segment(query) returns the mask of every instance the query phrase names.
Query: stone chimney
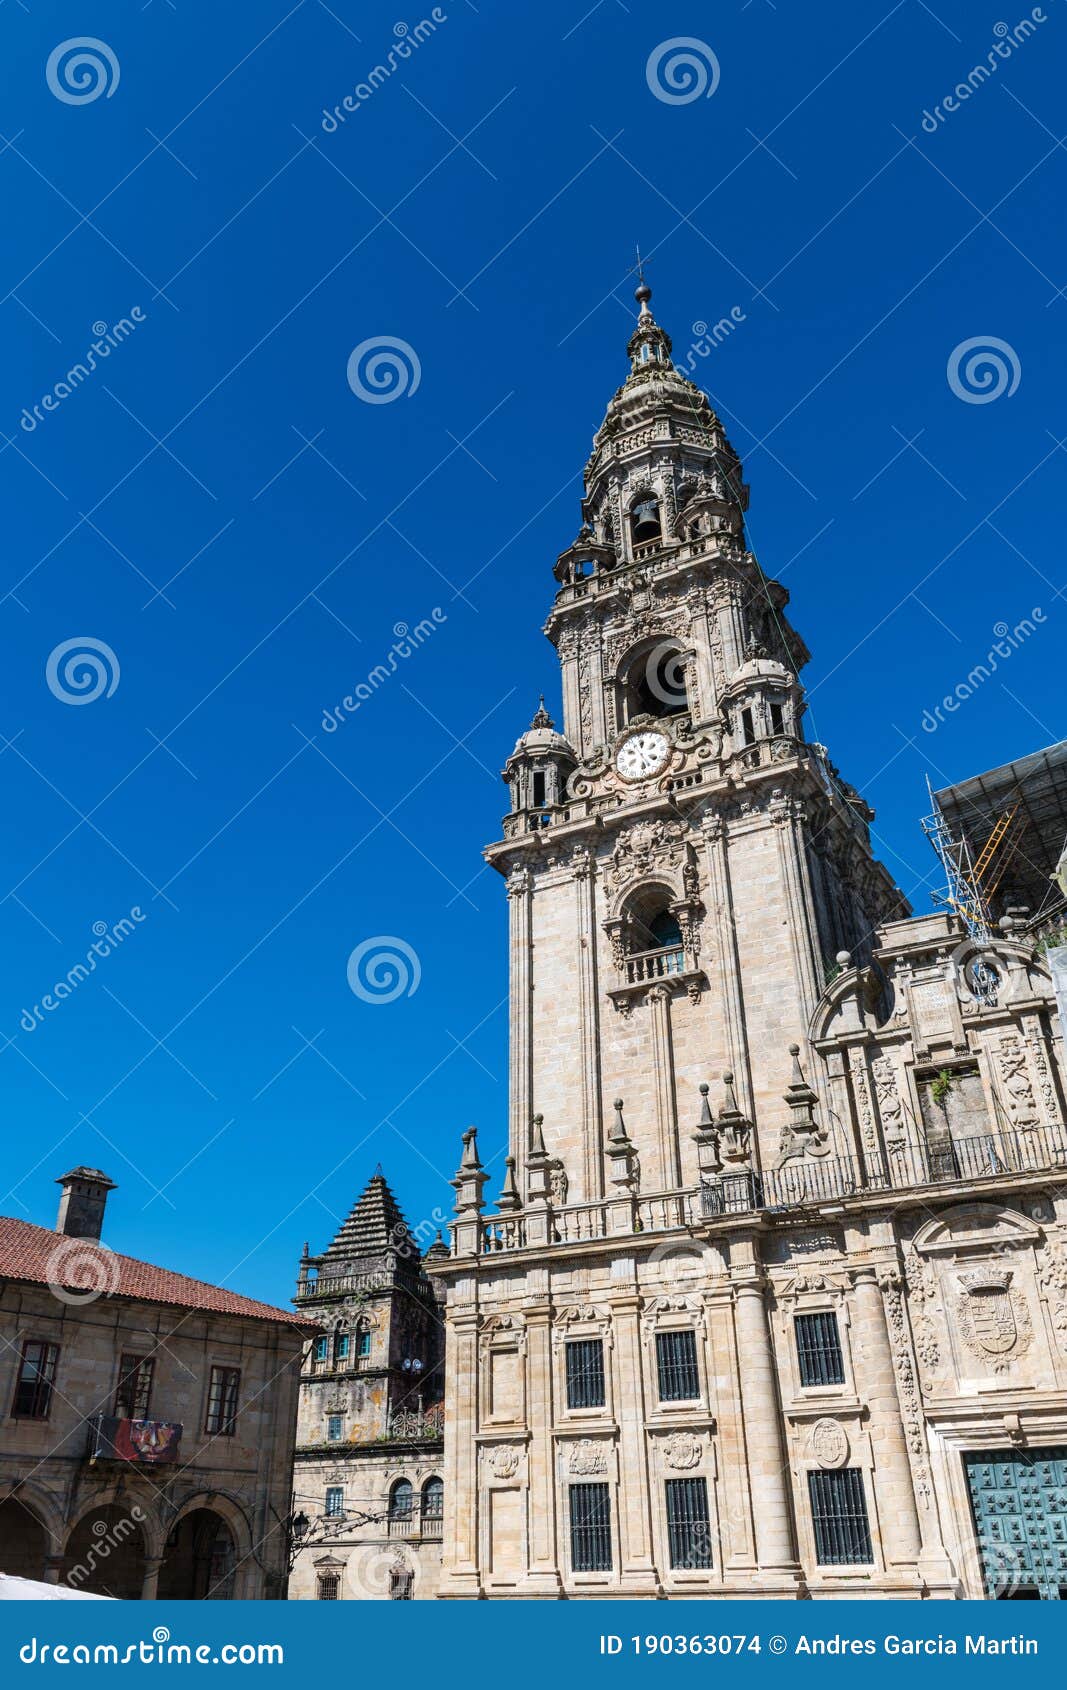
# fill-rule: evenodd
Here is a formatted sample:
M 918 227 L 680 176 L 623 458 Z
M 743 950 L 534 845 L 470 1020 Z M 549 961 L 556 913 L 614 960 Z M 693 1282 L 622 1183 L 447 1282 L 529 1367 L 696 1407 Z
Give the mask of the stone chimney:
M 56 1225 L 57 1232 L 73 1237 L 100 1240 L 108 1193 L 117 1187 L 102 1171 L 80 1165 L 57 1180 L 62 1189 Z

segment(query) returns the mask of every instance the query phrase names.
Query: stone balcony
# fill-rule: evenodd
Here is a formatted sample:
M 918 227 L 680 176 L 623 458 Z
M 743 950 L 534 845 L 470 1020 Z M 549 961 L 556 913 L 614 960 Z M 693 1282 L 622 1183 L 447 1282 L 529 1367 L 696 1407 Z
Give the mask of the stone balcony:
M 695 1187 L 640 1196 L 622 1194 L 591 1202 L 556 1207 L 545 1205 L 460 1223 L 452 1229 L 452 1255 L 471 1254 L 476 1243 L 480 1254 L 576 1246 L 606 1238 L 694 1230 L 733 1219 L 779 1221 L 879 1200 L 885 1194 L 960 1188 L 968 1195 L 1052 1175 L 1067 1176 L 1067 1127 L 1058 1124 L 999 1130 L 960 1139 L 903 1140 L 861 1162 L 853 1156 L 800 1157 L 776 1169 L 761 1171 L 748 1167 L 719 1175 Z

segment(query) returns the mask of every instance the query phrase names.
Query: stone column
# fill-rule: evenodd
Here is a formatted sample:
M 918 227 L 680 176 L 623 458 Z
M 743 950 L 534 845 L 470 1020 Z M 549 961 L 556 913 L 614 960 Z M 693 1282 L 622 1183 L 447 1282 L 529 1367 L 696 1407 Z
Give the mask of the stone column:
M 754 1514 L 758 1582 L 765 1584 L 796 1583 L 799 1575 L 793 1526 L 790 1477 L 777 1384 L 777 1374 L 765 1301 L 765 1280 L 757 1263 L 746 1269 L 746 1277 L 734 1280 L 735 1311 L 743 1419 Z
M 788 926 L 798 998 L 798 1032 L 805 1032 L 816 1004 L 822 993 L 821 958 L 802 835 L 803 811 L 801 804 L 786 798 L 769 810 L 775 829 L 780 872 L 786 893 L 789 916 Z
M 666 985 L 654 985 L 648 993 L 651 1035 L 653 1080 L 656 1098 L 657 1136 L 661 1189 L 670 1191 L 679 1188 L 681 1181 L 671 1017 L 671 990 Z
M 529 1527 L 528 1570 L 522 1586 L 524 1594 L 558 1595 L 561 1585 L 557 1557 L 556 1491 L 552 1429 L 554 1418 L 553 1362 L 550 1306 L 546 1303 L 526 1309 L 527 1359 L 527 1421 L 531 1435 L 527 1446 Z
M 474 1597 L 481 1595 L 478 1540 L 480 1511 L 477 1435 L 480 1411 L 480 1392 L 477 1309 L 472 1306 L 459 1311 L 449 1310 L 447 1323 L 445 1421 L 450 1433 L 445 1441 L 445 1489 L 446 1503 L 442 1549 L 441 1596 Z M 449 1286 L 450 1300 L 470 1287 L 469 1280 L 464 1288 L 460 1282 Z
M 162 1555 L 145 1557 L 145 1568 L 140 1596 L 141 1601 L 148 1601 L 157 1599 L 158 1580 L 163 1560 Z
M 580 1057 L 583 1161 L 581 1171 L 581 1190 L 569 1200 L 594 1201 L 604 1195 L 604 1171 L 600 1140 L 602 1129 L 602 1095 L 595 897 L 594 858 L 588 847 L 578 846 L 573 857 L 577 906 L 577 973 L 578 1038 Z
M 63 1553 L 45 1555 L 45 1566 L 43 1583 L 59 1584 L 65 1558 Z
M 627 1594 L 648 1595 L 658 1592 L 652 1549 L 647 1444 L 643 1426 L 645 1393 L 643 1357 L 639 1320 L 642 1300 L 636 1296 L 621 1296 L 612 1300 L 615 1412 L 619 1427 L 618 1458 L 619 1467 L 618 1502 L 618 1561 L 620 1581 Z
M 855 1271 L 851 1334 L 856 1363 L 858 1396 L 867 1403 L 878 1505 L 877 1516 L 881 1526 L 883 1551 L 887 1567 L 915 1566 L 921 1550 L 920 1527 L 910 1461 L 904 1430 L 892 1347 L 882 1291 L 875 1266 L 864 1266 Z
M 532 1048 L 532 956 L 531 933 L 532 878 L 529 869 L 519 868 L 512 873 L 507 882 L 509 917 L 509 1148 L 516 1161 L 518 1180 L 522 1193 L 526 1188 L 528 1137 L 529 1123 L 533 1113 Z

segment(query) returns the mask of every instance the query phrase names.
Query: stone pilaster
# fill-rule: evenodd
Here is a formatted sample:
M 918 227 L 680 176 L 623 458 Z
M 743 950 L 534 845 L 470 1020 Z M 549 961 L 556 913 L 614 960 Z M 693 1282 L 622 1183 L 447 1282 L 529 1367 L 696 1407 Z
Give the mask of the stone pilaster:
M 614 1347 L 616 1417 L 619 1425 L 618 1527 L 620 1582 L 628 1595 L 650 1595 L 658 1592 L 652 1545 L 647 1444 L 643 1424 L 643 1360 L 640 1324 L 641 1299 L 636 1296 L 616 1297 L 612 1304 Z
M 572 1196 L 571 1201 L 593 1201 L 604 1195 L 603 1162 L 600 1145 L 601 1124 L 603 1116 L 597 954 L 596 905 L 596 886 L 592 853 L 583 846 L 574 858 L 577 913 L 576 939 L 577 1033 L 581 1055 L 582 1090 L 580 1100 L 584 1155 L 581 1170 L 581 1190 Z
M 855 1272 L 851 1332 L 856 1363 L 858 1393 L 867 1402 L 882 1546 L 887 1567 L 897 1571 L 917 1564 L 921 1548 L 920 1526 L 909 1455 L 904 1433 L 895 1364 L 882 1287 L 875 1266 L 863 1266 Z
M 557 1532 L 553 1437 L 554 1405 L 551 1310 L 546 1303 L 526 1308 L 527 1358 L 527 1395 L 530 1437 L 527 1449 L 529 1526 L 528 1573 L 523 1582 L 523 1591 L 535 1595 L 556 1595 L 562 1586 L 556 1556 Z
M 521 1188 L 525 1190 L 528 1123 L 533 1113 L 532 1078 L 532 1049 L 533 1031 L 531 922 L 532 912 L 532 877 L 527 869 L 519 868 L 512 873 L 507 884 L 509 919 L 509 1148 L 516 1161 L 517 1177 Z
M 478 1468 L 478 1406 L 480 1399 L 477 1308 L 450 1311 L 446 1375 L 445 1420 L 450 1432 L 445 1441 L 445 1496 L 457 1501 L 445 1509 L 440 1595 L 457 1597 L 476 1597 L 480 1595 L 478 1540 L 481 1505 Z M 450 1288 L 450 1298 L 459 1294 L 461 1287 Z
M 736 1077 L 743 1111 L 752 1120 L 754 1103 L 739 954 L 733 915 L 733 901 L 730 881 L 726 824 L 719 815 L 708 815 L 702 823 L 709 883 L 709 918 L 716 945 L 716 981 L 720 990 L 728 1066 Z
M 653 1072 L 656 1106 L 657 1143 L 661 1189 L 674 1190 L 682 1184 L 681 1178 L 671 1021 L 671 991 L 666 985 L 655 985 L 648 992 Z

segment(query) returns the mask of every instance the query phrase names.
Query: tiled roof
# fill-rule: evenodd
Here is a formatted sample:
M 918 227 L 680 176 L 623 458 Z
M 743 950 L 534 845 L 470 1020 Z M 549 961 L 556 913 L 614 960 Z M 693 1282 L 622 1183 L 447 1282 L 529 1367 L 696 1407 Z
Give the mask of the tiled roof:
M 232 1292 L 114 1252 L 90 1240 L 78 1239 L 11 1217 L 0 1217 L 0 1279 L 58 1285 L 69 1291 L 88 1290 L 102 1287 L 104 1294 L 121 1296 L 188 1309 L 300 1325 L 314 1325 L 294 1313 L 241 1296 Z

